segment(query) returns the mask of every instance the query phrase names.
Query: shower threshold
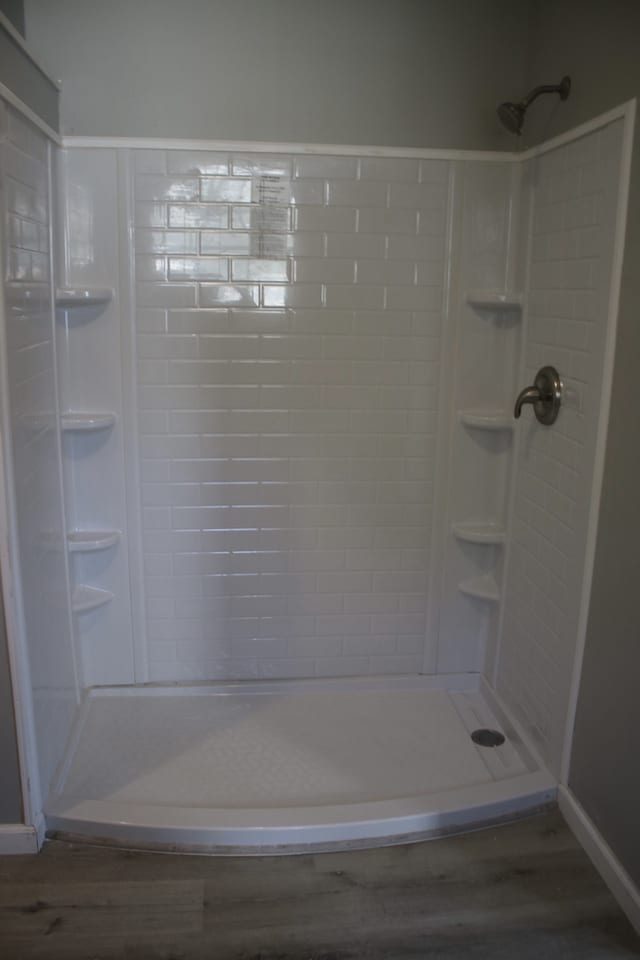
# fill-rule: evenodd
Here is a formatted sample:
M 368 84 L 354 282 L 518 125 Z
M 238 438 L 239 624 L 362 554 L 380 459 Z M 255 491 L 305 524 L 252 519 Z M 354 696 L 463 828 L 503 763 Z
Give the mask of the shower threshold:
M 533 758 L 478 675 L 408 677 L 154 685 L 88 689 L 45 812 L 48 835 L 136 847 L 236 855 L 299 852 L 397 843 L 470 830 L 540 811 L 555 803 L 556 781 Z M 504 733 L 505 743 L 486 748 L 471 741 L 471 732 L 480 727 Z

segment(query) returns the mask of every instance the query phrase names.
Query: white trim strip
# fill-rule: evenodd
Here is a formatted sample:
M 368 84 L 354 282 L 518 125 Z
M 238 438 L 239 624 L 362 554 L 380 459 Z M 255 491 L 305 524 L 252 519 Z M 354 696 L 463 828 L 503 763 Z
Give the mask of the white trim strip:
M 2 824 L 0 827 L 0 855 L 25 855 L 38 853 L 39 846 L 37 831 L 35 827 L 22 824 Z
M 15 109 L 34 125 L 47 137 L 60 147 L 62 142 L 58 133 L 43 120 L 23 101 L 13 93 L 10 89 L 0 82 L 0 99 L 2 99 Z
M 453 278 L 457 276 L 460 245 L 459 241 L 462 199 L 464 192 L 464 169 L 460 163 L 452 163 L 449 167 L 442 314 L 439 365 L 442 372 L 439 377 L 436 436 L 437 440 L 436 461 L 432 500 L 434 505 L 441 502 L 442 492 L 447 490 L 452 474 L 452 455 L 454 434 L 456 375 L 455 363 L 460 325 L 458 305 L 455 298 L 458 291 Z M 440 626 L 443 601 L 444 579 L 449 543 L 450 518 L 447 510 L 434 510 L 433 529 L 429 561 L 430 572 L 427 581 L 427 615 L 422 670 L 423 674 L 437 675 L 440 644 Z M 449 504 L 446 495 L 443 503 Z
M 40 851 L 46 839 L 46 823 L 44 814 L 41 810 L 36 816 L 34 822 L 33 827 L 36 837 L 37 851 Z
M 48 73 L 30 50 L 22 36 L 7 17 L 7 16 L 0 11 L 0 26 L 11 38 L 14 42 L 37 69 L 52 86 L 58 91 L 61 89 L 61 84 Z
M 96 137 L 74 136 L 65 136 L 62 140 L 62 147 L 69 148 L 153 149 L 257 153 L 336 156 L 369 156 L 395 158 L 410 158 L 436 160 L 478 160 L 490 162 L 507 162 L 519 159 L 520 154 L 508 152 L 473 150 L 458 150 L 342 144 L 317 144 L 255 141 L 201 140 L 162 138 Z
M 632 100 L 616 111 L 614 119 L 623 119 L 624 125 L 619 174 L 615 232 L 613 249 L 602 379 L 601 397 L 587 529 L 583 579 L 573 667 L 568 703 L 560 770 L 560 784 L 568 784 L 572 747 L 587 631 L 605 465 L 611 398 L 613 383 L 620 295 L 622 278 L 635 120 L 636 101 Z
M 59 383 L 58 342 L 56 332 L 56 289 L 55 280 L 56 272 L 55 255 L 57 238 L 55 234 L 57 203 L 56 183 L 53 177 L 55 160 L 51 143 L 47 146 L 48 154 L 47 168 L 48 190 L 49 283 L 49 295 L 50 299 L 49 324 L 52 348 L 55 414 L 57 423 L 61 423 L 62 411 L 60 404 L 61 393 Z M 69 551 L 65 551 L 63 556 L 66 611 L 66 623 L 71 649 L 76 705 L 80 704 L 81 653 L 72 613 L 72 587 Z M 59 428 L 55 433 L 59 512 L 62 522 L 62 530 L 68 530 L 63 459 L 62 432 Z
M 630 115 L 634 115 L 636 100 L 632 99 L 623 103 L 616 107 L 543 143 L 516 155 L 517 159 L 525 162 L 554 150 L 589 134 L 620 119 L 626 120 Z
M 494 658 L 491 673 L 491 682 L 494 688 L 498 689 L 505 625 L 507 592 L 510 586 L 509 578 L 513 541 L 513 525 L 516 500 L 518 472 L 522 442 L 522 430 L 515 429 L 513 435 L 510 460 L 507 467 L 507 495 L 505 499 L 505 544 L 503 552 L 503 566 L 500 587 L 502 601 L 499 608 Z M 520 346 L 515 375 L 514 392 L 517 388 L 516 384 L 524 383 L 526 366 L 525 347 L 529 330 L 529 297 L 533 242 L 534 202 L 533 189 L 522 176 L 518 188 L 518 216 L 523 239 L 522 246 L 511 259 L 511 270 L 515 271 L 517 258 L 522 254 L 524 263 L 522 288 L 523 292 L 520 332 Z M 512 186 L 512 205 L 515 191 Z
M 129 600 L 133 629 L 134 676 L 136 683 L 146 683 L 149 679 L 144 574 L 140 461 L 138 434 L 138 400 L 136 375 L 137 357 L 137 342 L 135 316 L 134 195 L 131 153 L 127 150 L 119 150 L 117 154 L 117 242 L 119 262 L 118 287 L 121 327 L 120 331 L 122 384 L 124 407 L 131 414 L 123 419 L 123 442 L 125 470 L 125 499 L 127 522 L 127 531 Z
M 560 785 L 558 792 L 558 802 L 560 810 L 570 828 L 634 928 L 640 935 L 640 892 L 633 881 L 569 788 Z

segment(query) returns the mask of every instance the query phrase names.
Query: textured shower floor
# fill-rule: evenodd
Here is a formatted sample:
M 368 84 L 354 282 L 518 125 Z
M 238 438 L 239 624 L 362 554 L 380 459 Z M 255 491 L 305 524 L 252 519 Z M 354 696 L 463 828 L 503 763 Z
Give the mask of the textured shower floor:
M 46 808 L 48 829 L 132 842 L 219 848 L 317 844 L 391 837 L 398 834 L 441 832 L 462 825 L 514 814 L 550 801 L 553 784 L 511 737 L 499 749 L 476 747 L 469 735 L 478 726 L 502 729 L 499 720 L 478 689 L 437 689 L 425 677 L 392 680 L 322 681 L 94 689 L 86 698 L 56 791 Z

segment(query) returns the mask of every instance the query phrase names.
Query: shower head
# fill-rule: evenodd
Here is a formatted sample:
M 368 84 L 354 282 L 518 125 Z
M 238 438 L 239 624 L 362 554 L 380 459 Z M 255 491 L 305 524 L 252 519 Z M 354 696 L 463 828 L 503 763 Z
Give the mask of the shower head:
M 571 81 L 569 76 L 564 76 L 559 84 L 553 85 L 542 85 L 535 88 L 520 102 L 502 102 L 497 109 L 499 119 L 508 131 L 517 135 L 521 135 L 526 112 L 531 103 L 540 95 L 546 93 L 557 93 L 563 101 L 568 98 L 571 88 Z
M 521 134 L 526 110 L 522 103 L 504 102 L 499 105 L 497 112 L 500 120 L 505 128 L 510 132 L 519 135 Z

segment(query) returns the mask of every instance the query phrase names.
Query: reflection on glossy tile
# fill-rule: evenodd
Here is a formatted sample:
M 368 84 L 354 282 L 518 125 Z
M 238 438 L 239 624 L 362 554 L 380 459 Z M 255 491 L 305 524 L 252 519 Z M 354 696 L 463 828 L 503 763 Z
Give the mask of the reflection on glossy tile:
M 207 204 L 170 204 L 168 208 L 169 214 L 169 226 L 173 228 L 199 228 L 226 229 L 228 225 L 228 209 L 225 205 Z
M 256 259 L 233 259 L 232 264 L 232 278 L 239 280 L 264 281 L 272 281 L 287 280 L 289 275 L 289 264 L 287 260 Z
M 198 195 L 199 184 L 197 179 L 177 176 L 172 177 L 137 175 L 136 180 L 136 198 L 138 202 L 163 200 L 170 201 L 183 201 L 197 199 Z
M 263 286 L 263 306 L 268 307 L 321 307 L 323 302 L 323 292 L 321 284 L 272 285 Z
M 202 200 L 213 202 L 238 203 L 242 202 L 251 203 L 251 181 L 227 178 L 205 178 L 200 181 L 200 194 Z
M 271 157 L 261 154 L 234 155 L 232 162 L 232 171 L 234 176 L 251 177 L 257 177 L 266 176 L 287 178 L 291 176 L 292 160 L 286 156 L 275 156 Z
M 252 252 L 253 242 L 252 234 L 224 230 L 222 231 L 203 231 L 200 236 L 200 251 L 202 255 L 213 254 L 232 256 L 237 255 L 248 255 Z
M 255 285 L 245 285 L 233 284 L 222 285 L 205 284 L 200 287 L 200 306 L 228 306 L 232 307 L 243 306 L 258 306 L 260 301 L 259 287 Z
M 228 261 L 224 258 L 207 257 L 186 259 L 169 257 L 169 279 L 174 280 L 182 279 L 191 280 L 228 280 Z
M 137 252 L 157 254 L 169 253 L 178 254 L 198 254 L 198 235 L 197 231 L 184 232 L 161 230 L 149 230 L 140 228 L 135 230 L 135 248 Z

